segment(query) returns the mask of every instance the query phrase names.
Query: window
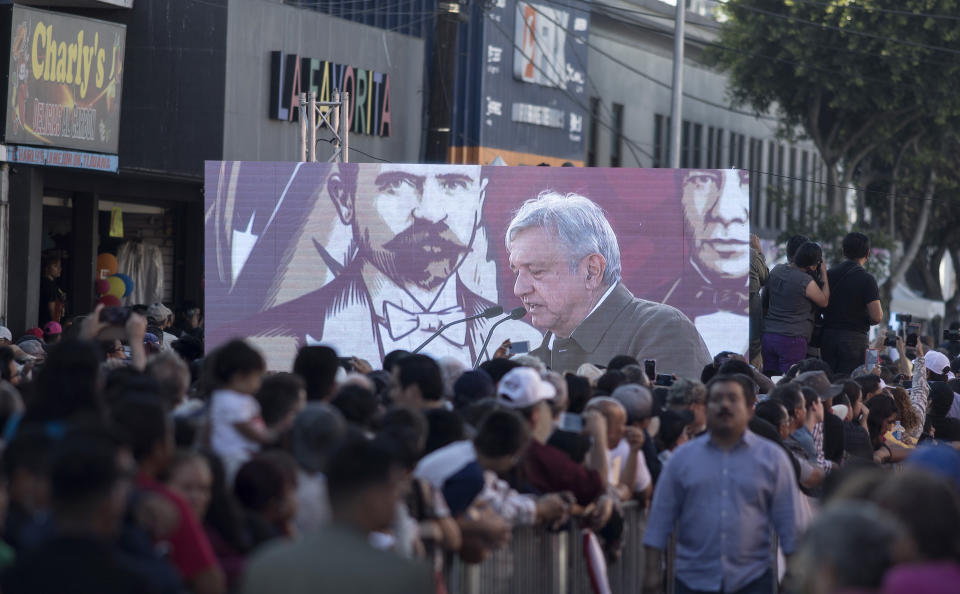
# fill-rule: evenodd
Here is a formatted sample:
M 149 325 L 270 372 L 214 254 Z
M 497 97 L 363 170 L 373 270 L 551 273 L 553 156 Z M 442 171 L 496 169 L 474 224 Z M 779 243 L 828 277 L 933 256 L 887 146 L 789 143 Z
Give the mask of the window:
M 667 118 L 659 114 L 655 114 L 654 119 L 654 141 L 653 143 L 654 149 L 652 166 L 655 168 L 664 167 L 666 162 L 665 148 L 663 140 L 666 122 Z
M 690 161 L 693 168 L 701 168 L 702 166 L 701 160 L 702 156 L 702 136 L 703 128 L 701 124 L 694 124 L 693 129 L 693 140 L 692 153 Z
M 715 143 L 714 160 L 710 167 L 715 168 L 722 168 L 723 166 L 722 156 L 723 136 L 724 131 L 721 127 L 716 130 Z
M 590 106 L 589 137 L 587 155 L 587 166 L 597 166 L 598 162 L 598 157 L 597 152 L 598 146 L 598 142 L 600 99 L 596 97 L 590 97 Z
M 680 154 L 680 168 L 690 168 L 690 137 L 691 133 L 689 121 L 684 120 L 682 123 L 682 128 Z
M 622 163 L 623 122 L 623 105 L 614 103 L 612 107 L 612 123 L 613 131 L 611 148 L 610 167 L 620 167 Z

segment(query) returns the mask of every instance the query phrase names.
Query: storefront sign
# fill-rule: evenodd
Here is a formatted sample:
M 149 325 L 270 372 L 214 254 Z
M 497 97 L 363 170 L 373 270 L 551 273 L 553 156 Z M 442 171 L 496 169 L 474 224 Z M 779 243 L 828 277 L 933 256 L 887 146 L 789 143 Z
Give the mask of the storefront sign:
M 271 56 L 271 88 L 269 110 L 269 118 L 279 120 L 298 121 L 298 102 L 300 93 L 315 92 L 318 102 L 331 102 L 334 89 L 350 92 L 350 102 L 347 124 L 351 133 L 379 136 L 390 136 L 391 128 L 390 78 L 388 74 L 313 58 L 306 58 L 296 54 L 286 54 L 281 51 L 272 51 Z
M 126 26 L 118 24 L 18 6 L 13 6 L 5 133 L 4 137 L 7 142 L 50 146 L 110 153 L 117 153 Z
M 114 155 L 101 154 L 59 149 L 50 149 L 26 146 L 11 145 L 5 146 L 0 144 L 0 161 L 7 162 L 60 167 L 71 167 L 106 172 L 116 172 L 118 168 L 118 157 Z

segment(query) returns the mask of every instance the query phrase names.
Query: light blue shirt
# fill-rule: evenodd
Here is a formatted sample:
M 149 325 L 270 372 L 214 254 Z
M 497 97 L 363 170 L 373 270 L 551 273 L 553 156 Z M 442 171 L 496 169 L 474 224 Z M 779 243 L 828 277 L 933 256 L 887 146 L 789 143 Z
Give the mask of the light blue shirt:
M 676 577 L 692 590 L 733 592 L 757 579 L 772 567 L 771 546 L 771 529 L 776 529 L 784 554 L 790 555 L 796 548 L 799 495 L 792 466 L 782 447 L 747 430 L 734 448 L 725 451 L 711 441 L 708 433 L 677 448 L 664 467 L 657 484 L 643 543 L 651 547 L 666 551 L 671 533 L 677 528 Z

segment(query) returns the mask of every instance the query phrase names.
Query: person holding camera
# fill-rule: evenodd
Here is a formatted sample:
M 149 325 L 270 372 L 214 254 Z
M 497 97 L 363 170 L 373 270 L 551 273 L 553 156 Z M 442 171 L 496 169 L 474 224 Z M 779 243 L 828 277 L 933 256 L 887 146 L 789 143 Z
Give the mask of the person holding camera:
M 862 233 L 853 232 L 846 235 L 842 244 L 845 261 L 829 269 L 827 276 L 837 298 L 832 300 L 823 312 L 823 331 L 821 341 L 821 356 L 835 373 L 849 374 L 864 362 L 865 351 L 868 346 L 868 333 L 870 326 L 880 323 L 884 316 L 879 298 L 879 289 L 875 277 L 863 268 L 869 257 L 871 246 L 869 237 Z
M 806 357 L 807 345 L 813 330 L 815 306 L 827 307 L 830 297 L 830 284 L 824 267 L 822 250 L 818 244 L 808 241 L 798 249 L 791 263 L 777 266 L 771 271 L 764 289 L 768 306 L 764 321 L 761 345 L 764 372 L 771 376 L 784 374 L 793 365 Z

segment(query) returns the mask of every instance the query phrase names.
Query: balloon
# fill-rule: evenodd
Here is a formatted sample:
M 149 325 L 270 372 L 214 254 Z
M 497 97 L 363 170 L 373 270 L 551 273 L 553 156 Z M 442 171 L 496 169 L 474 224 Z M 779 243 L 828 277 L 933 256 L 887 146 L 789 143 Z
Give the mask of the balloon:
M 108 294 L 121 298 L 126 290 L 126 285 L 121 278 L 115 276 L 111 276 L 106 280 L 109 284 L 109 289 Z
M 97 302 L 107 307 L 118 307 L 122 305 L 122 303 L 118 297 L 114 295 L 108 294 L 101 297 Z
M 97 261 L 97 265 L 98 275 L 102 275 L 102 271 L 106 270 L 108 276 L 116 274 L 118 269 L 118 263 L 116 258 L 113 254 L 107 253 L 98 254 Z
M 125 291 L 122 297 L 128 297 L 133 290 L 135 285 L 133 281 L 127 274 L 121 273 L 117 273 L 115 276 L 123 280 L 125 284 Z
M 109 292 L 110 288 L 109 282 L 105 279 L 100 279 L 95 282 L 95 291 L 98 296 L 106 295 Z

